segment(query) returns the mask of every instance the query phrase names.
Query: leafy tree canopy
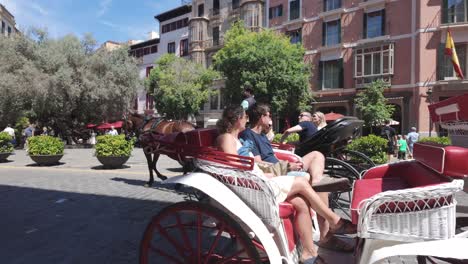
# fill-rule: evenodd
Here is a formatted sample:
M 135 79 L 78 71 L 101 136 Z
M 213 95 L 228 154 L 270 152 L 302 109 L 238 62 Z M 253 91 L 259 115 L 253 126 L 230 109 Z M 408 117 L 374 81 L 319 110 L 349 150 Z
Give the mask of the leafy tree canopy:
M 362 118 L 367 126 L 371 127 L 383 124 L 385 120 L 390 120 L 392 115 L 394 111 L 394 106 L 389 104 L 387 100 L 383 94 L 384 90 L 388 85 L 387 83 L 381 80 L 377 80 L 365 87 L 362 92 L 358 93 L 355 100 L 356 106 L 361 113 Z
M 96 42 L 89 33 L 81 40 L 71 34 L 58 39 L 50 39 L 46 30 L 34 29 L 29 34 L 23 35 L 18 34 L 9 38 L 0 38 L 0 114 L 0 121 L 14 123 L 22 116 L 27 116 L 32 121 L 38 121 L 43 125 L 51 126 L 64 135 L 68 135 L 72 129 L 81 128 L 88 122 L 121 119 L 136 91 L 141 82 L 138 73 L 138 68 L 135 60 L 128 56 L 128 48 L 123 48 L 113 51 L 95 50 Z
M 225 36 L 225 46 L 214 55 L 214 67 L 223 73 L 226 79 L 225 99 L 227 103 L 240 103 L 242 99 L 242 87 L 247 84 L 252 85 L 256 100 L 270 104 L 274 112 L 289 113 L 306 109 L 310 106 L 311 92 L 307 85 L 310 77 L 310 67 L 304 63 L 304 48 L 299 44 L 291 44 L 288 37 L 270 30 L 263 30 L 259 32 L 252 32 L 244 28 L 243 22 L 236 22 Z
M 191 61 L 177 57 L 173 54 L 166 54 L 155 62 L 156 66 L 150 73 L 149 77 L 146 81 L 146 86 L 149 92 L 154 95 L 156 109 L 167 118 L 172 119 L 187 119 L 190 115 L 194 115 L 198 113 L 201 107 L 208 99 L 211 93 L 209 88 L 213 79 L 218 78 L 219 74 L 211 69 L 205 69 L 203 66 Z

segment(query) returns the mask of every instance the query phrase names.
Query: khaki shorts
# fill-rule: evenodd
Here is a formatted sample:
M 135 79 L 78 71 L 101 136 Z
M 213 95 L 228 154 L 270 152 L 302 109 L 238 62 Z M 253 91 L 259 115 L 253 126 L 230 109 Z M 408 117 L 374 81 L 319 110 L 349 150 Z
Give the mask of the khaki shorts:
M 283 160 L 280 160 L 280 161 L 274 164 L 272 163 L 259 163 L 257 164 L 260 169 L 265 173 L 272 173 L 275 177 L 279 176 L 286 175 L 288 171 L 288 162 Z

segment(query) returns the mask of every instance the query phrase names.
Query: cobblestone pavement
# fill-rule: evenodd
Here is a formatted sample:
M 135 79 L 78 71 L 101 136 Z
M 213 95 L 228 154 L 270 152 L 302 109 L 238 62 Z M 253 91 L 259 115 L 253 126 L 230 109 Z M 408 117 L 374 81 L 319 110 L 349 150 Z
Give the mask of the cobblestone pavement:
M 151 217 L 164 207 L 187 198 L 185 194 L 176 192 L 156 180 L 155 187 L 149 188 L 142 187 L 148 176 L 145 159 L 141 149 L 136 149 L 124 169 L 104 170 L 92 153 L 93 149 L 67 149 L 60 165 L 49 167 L 37 167 L 23 150 L 17 150 L 8 162 L 0 163 L 0 210 L 2 214 L 0 218 L 0 263 L 137 263 L 139 242 L 145 227 Z M 174 161 L 162 156 L 159 168 L 167 175 L 172 176 L 181 174 L 181 167 Z M 321 254 L 325 256 L 329 263 L 349 263 L 353 260 L 351 254 L 332 253 L 321 249 Z M 461 207 L 468 211 L 468 199 L 465 194 L 460 194 L 458 198 Z M 406 263 L 417 263 L 412 259 L 402 259 Z

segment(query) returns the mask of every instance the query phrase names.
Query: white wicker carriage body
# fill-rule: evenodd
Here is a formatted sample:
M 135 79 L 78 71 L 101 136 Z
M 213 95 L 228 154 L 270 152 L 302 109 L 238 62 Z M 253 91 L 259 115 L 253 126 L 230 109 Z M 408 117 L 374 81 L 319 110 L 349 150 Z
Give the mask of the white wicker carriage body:
M 262 220 L 266 225 L 274 229 L 278 228 L 280 223 L 280 219 L 278 211 L 278 206 L 275 199 L 275 194 L 269 183 L 263 177 L 256 175 L 253 171 L 237 169 L 217 163 L 200 159 L 195 159 L 195 166 L 216 178 L 223 183 L 245 202 Z
M 400 241 L 406 242 L 413 241 L 447 239 L 454 237 L 455 233 L 456 202 L 454 194 L 463 188 L 463 181 L 459 180 L 455 180 L 451 182 L 427 187 L 405 189 L 396 191 L 388 191 L 377 194 L 368 199 L 361 201 L 359 208 L 358 236 L 362 238 L 369 238 Z

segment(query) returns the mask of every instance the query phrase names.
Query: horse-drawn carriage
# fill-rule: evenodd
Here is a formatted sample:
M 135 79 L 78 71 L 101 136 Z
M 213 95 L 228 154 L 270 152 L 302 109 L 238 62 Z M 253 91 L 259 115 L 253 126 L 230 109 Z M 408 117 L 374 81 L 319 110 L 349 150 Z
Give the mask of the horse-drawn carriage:
M 147 137 L 154 141 L 152 147 L 157 149 L 159 154 L 165 154 L 184 163 L 191 161 L 196 166 L 193 172 L 168 179 L 161 183 L 186 186 L 185 191 L 196 194 L 196 200 L 177 203 L 163 209 L 152 218 L 144 233 L 140 248 L 140 263 L 298 263 L 301 246 L 293 227 L 295 211 L 292 205 L 286 202 L 276 204 L 269 184 L 253 172 L 253 158 L 233 155 L 217 151 L 213 144 L 218 132 L 212 129 L 197 129 L 182 133 L 177 133 L 164 136 L 158 135 Z M 330 124 L 328 128 L 296 150 L 298 154 L 306 154 L 305 148 L 320 150 L 326 154 L 328 173 L 348 177 L 354 181 L 351 208 L 351 219 L 358 227 L 355 261 L 361 263 L 371 263 L 397 255 L 431 255 L 447 257 L 447 252 L 437 252 L 432 248 L 467 244 L 466 240 L 457 240 L 455 232 L 455 193 L 462 189 L 463 182 L 451 178 L 468 176 L 467 161 L 468 149 L 457 147 L 445 147 L 417 144 L 414 149 L 415 160 L 388 164 L 368 169 L 355 166 L 343 159 L 337 159 L 347 141 L 358 135 L 361 121 L 353 118 L 345 118 Z M 464 250 L 448 252 L 451 257 L 460 259 L 468 258 Z M 423 242 L 428 244 L 417 244 L 428 240 L 445 240 L 446 244 L 429 244 L 437 241 Z M 295 159 L 301 158 L 291 152 L 288 158 Z M 279 145 L 280 150 L 291 147 Z M 315 229 L 314 236 L 318 237 L 319 231 Z M 362 170 L 363 178 L 361 179 L 358 169 Z M 464 122 L 464 129 L 468 130 Z

